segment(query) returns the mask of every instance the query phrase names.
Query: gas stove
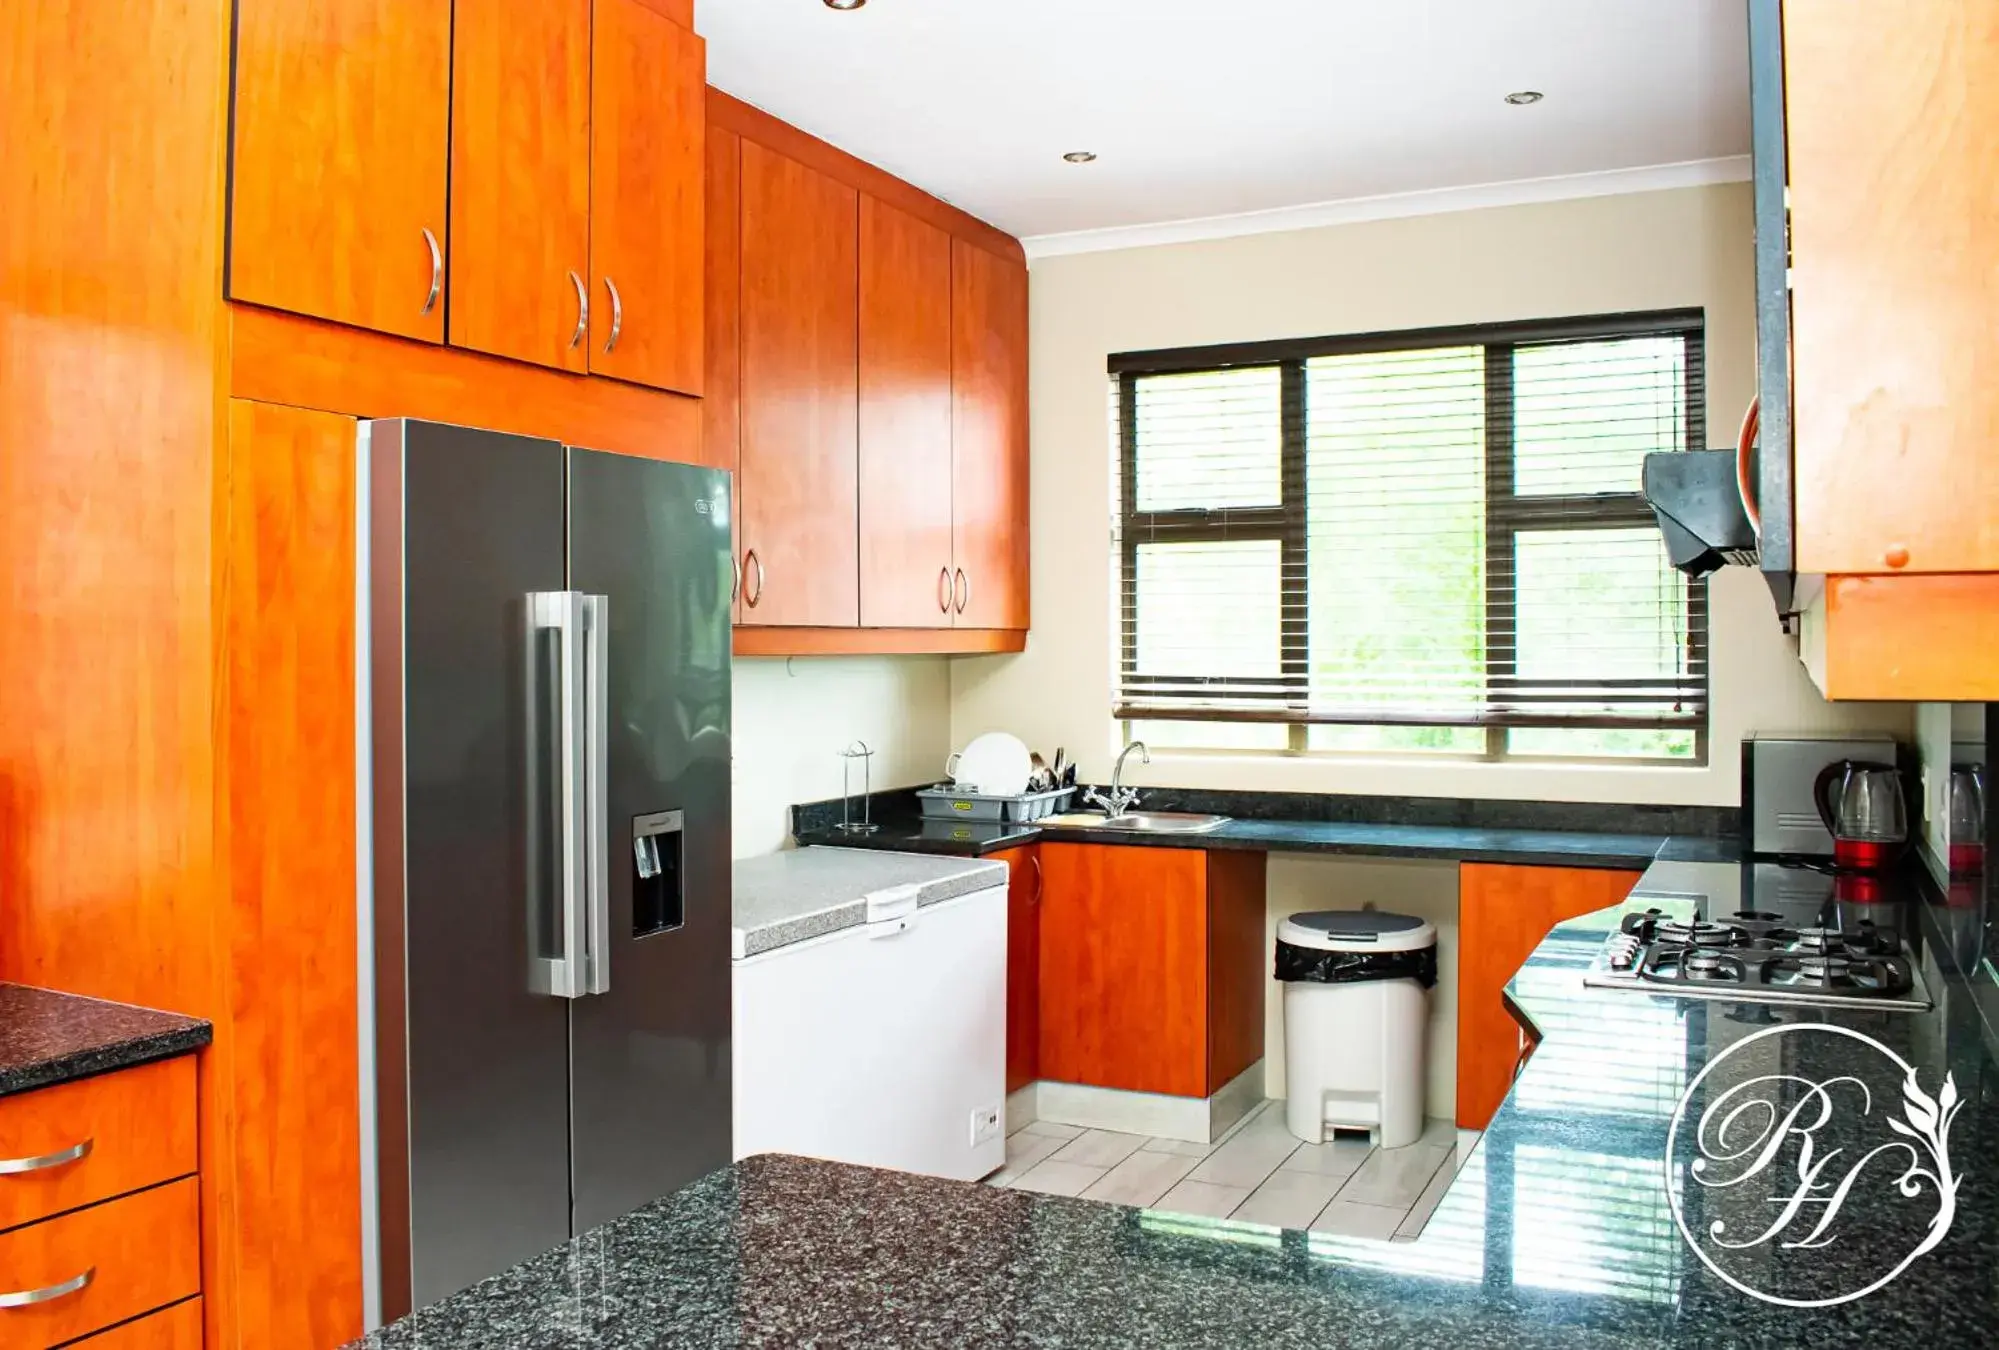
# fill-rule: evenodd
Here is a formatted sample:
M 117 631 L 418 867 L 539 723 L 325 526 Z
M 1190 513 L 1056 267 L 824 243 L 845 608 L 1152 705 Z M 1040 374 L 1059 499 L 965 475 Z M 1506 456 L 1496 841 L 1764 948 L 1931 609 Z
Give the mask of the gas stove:
M 1668 910 L 1656 907 L 1625 914 L 1584 975 L 1585 986 L 1738 1001 L 1919 1010 L 1932 1006 L 1918 968 L 1902 935 L 1886 919 L 1887 906 L 1835 904 L 1829 879 L 1824 903 L 1808 903 L 1794 875 L 1758 881 L 1759 864 L 1730 897 L 1713 894 L 1683 897 L 1707 902 Z M 1779 879 L 1783 885 L 1781 907 L 1724 909 L 1716 900 L 1754 906 L 1757 894 L 1776 895 Z

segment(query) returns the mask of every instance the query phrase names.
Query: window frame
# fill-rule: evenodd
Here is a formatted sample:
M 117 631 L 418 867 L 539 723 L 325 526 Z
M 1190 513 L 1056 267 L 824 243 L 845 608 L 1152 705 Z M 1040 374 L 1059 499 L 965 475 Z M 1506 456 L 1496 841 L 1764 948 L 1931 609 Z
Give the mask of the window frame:
M 1693 717 L 1619 718 L 1489 711 L 1469 719 L 1310 713 L 1310 645 L 1306 370 L 1312 358 L 1476 346 L 1484 350 L 1484 692 L 1487 709 L 1502 684 L 1517 696 L 1576 687 L 1517 679 L 1517 605 L 1492 605 L 1495 577 L 1505 577 L 1505 595 L 1516 596 L 1515 558 L 1518 535 L 1533 530 L 1657 529 L 1654 514 L 1641 493 L 1519 495 L 1515 489 L 1514 350 L 1522 346 L 1639 337 L 1683 338 L 1684 450 L 1706 448 L 1705 312 L 1694 308 L 1127 352 L 1107 359 L 1117 398 L 1116 494 L 1119 664 L 1115 717 L 1129 730 L 1134 722 L 1257 723 L 1288 726 L 1288 752 L 1308 752 L 1310 725 L 1484 728 L 1482 752 L 1408 751 L 1423 758 L 1469 758 L 1705 766 L 1712 712 L 1708 589 L 1703 580 L 1688 584 L 1687 631 L 1689 662 L 1699 668 L 1699 710 Z M 1138 382 L 1141 377 L 1274 367 L 1280 376 L 1280 500 L 1276 506 L 1140 510 L 1137 505 Z M 1279 678 L 1138 673 L 1137 569 L 1141 544 L 1275 541 L 1281 546 Z M 1691 730 L 1696 738 L 1692 757 L 1546 754 L 1508 751 L 1507 731 L 1543 727 L 1562 729 Z M 1217 689 L 1252 686 L 1272 691 L 1270 709 L 1182 709 L 1133 706 L 1124 696 L 1148 684 Z

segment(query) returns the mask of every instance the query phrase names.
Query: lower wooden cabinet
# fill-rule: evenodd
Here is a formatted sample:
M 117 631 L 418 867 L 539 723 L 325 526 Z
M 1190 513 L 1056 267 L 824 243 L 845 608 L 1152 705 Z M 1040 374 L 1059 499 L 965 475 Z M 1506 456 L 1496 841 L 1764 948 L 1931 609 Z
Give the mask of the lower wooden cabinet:
M 1639 872 L 1553 867 L 1528 867 L 1466 863 L 1460 866 L 1456 1120 L 1461 1128 L 1484 1129 L 1503 1100 L 1528 1051 L 1519 1026 L 1503 1004 L 1503 989 L 1557 923 L 1621 903 L 1640 879 Z
M 203 1301 L 196 1297 L 74 1343 L 75 1350 L 203 1350 Z
M 1040 902 L 1038 1074 L 1042 1079 L 1193 1098 L 1209 1096 L 1260 1059 L 1263 1033 L 1265 855 L 1150 846 L 1044 843 L 1039 846 Z
M 1040 916 L 1043 876 L 1038 847 L 1030 846 L 994 854 L 991 859 L 1009 864 L 1007 966 L 1006 1091 L 1010 1094 L 1039 1078 Z
M 201 1290 L 198 1180 L 190 1177 L 0 1234 L 0 1296 L 44 1292 L 47 1300 L 23 1307 L 0 1307 L 0 1345 L 22 1350 L 56 1346 L 197 1294 Z
M 196 1172 L 195 1061 L 186 1056 L 0 1099 L 0 1159 L 54 1159 L 82 1153 L 72 1161 L 0 1176 L 0 1230 L 7 1230 Z

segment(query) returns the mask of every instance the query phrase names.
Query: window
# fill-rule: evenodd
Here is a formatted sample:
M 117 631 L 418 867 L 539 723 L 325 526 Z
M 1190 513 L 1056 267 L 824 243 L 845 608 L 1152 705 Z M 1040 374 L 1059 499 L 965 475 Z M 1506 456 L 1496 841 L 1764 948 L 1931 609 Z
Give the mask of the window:
M 1123 355 L 1111 359 L 1118 493 L 1115 518 L 1120 615 L 1118 716 L 1154 742 L 1224 748 L 1422 752 L 1503 757 L 1704 758 L 1707 703 L 1705 587 L 1671 570 L 1639 484 L 1643 455 L 1705 444 L 1702 315 L 1676 312 Z

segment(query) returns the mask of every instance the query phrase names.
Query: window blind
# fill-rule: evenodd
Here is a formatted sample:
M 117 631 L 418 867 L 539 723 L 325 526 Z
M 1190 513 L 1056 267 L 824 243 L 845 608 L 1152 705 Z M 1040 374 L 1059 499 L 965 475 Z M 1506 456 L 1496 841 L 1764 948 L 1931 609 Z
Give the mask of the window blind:
M 1425 741 L 1437 748 L 1488 749 L 1479 728 L 1509 729 L 1512 749 L 1533 751 L 1536 733 L 1578 728 L 1637 734 L 1630 745 L 1669 754 L 1705 726 L 1707 693 L 1705 588 L 1671 570 L 1639 485 L 1644 454 L 1704 444 L 1701 316 L 1681 313 L 1141 354 L 1112 358 L 1112 410 L 1118 459 L 1115 529 L 1120 641 L 1118 716 L 1130 720 L 1464 729 Z

